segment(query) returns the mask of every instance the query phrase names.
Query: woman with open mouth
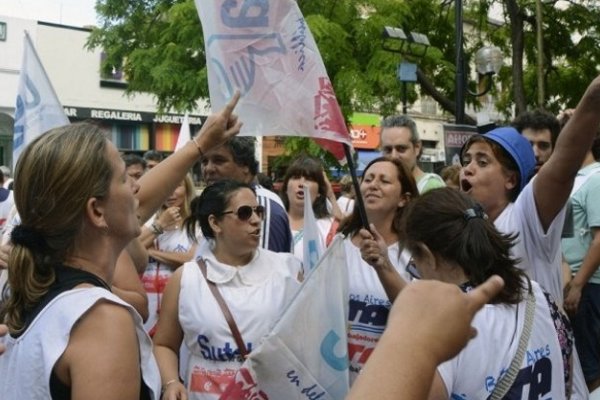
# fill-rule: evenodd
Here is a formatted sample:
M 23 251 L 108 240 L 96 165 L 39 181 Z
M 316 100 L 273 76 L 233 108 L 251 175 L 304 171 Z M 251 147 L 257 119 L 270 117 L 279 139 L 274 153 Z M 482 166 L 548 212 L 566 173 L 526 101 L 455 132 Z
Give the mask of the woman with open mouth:
M 218 399 L 229 384 L 245 358 L 270 330 L 299 287 L 301 278 L 301 263 L 292 254 L 275 252 L 259 247 L 261 225 L 265 210 L 257 201 L 254 190 L 246 184 L 231 180 L 221 180 L 209 186 L 192 202 L 191 215 L 185 223 L 188 234 L 195 238 L 196 227 L 199 226 L 206 241 L 199 246 L 197 260 L 186 263 L 173 274 L 164 292 L 158 326 L 154 337 L 155 351 L 162 377 L 165 399 Z M 179 381 L 178 355 L 182 342 L 189 357 L 186 371 L 181 371 L 186 385 Z

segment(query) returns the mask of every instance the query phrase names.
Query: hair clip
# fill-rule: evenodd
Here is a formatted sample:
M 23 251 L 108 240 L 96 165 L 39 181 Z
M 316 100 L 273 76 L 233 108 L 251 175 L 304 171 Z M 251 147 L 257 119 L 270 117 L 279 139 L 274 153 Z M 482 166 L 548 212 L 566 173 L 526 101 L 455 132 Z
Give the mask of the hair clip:
M 488 218 L 487 214 L 484 212 L 481 206 L 477 205 L 476 207 L 470 208 L 465 211 L 463 215 L 466 221 L 468 221 L 474 218 L 481 218 L 485 220 L 489 219 Z

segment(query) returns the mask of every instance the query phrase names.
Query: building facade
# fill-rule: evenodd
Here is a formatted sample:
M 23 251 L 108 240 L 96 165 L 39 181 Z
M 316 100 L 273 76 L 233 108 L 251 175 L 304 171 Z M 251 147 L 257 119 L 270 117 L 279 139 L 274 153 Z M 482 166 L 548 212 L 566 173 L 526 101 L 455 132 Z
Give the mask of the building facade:
M 174 151 L 184 114 L 176 113 L 157 114 L 156 100 L 149 94 L 125 95 L 126 79 L 118 69 L 107 75 L 103 75 L 100 68 L 103 55 L 100 49 L 89 51 L 84 47 L 91 29 L 16 18 L 0 16 L 0 23 L 5 29 L 4 41 L 0 35 L 0 164 L 12 165 L 12 144 L 15 104 L 24 43 L 24 30 L 29 33 L 41 61 L 70 122 L 90 120 L 100 124 L 110 132 L 111 139 L 122 152 L 142 153 L 151 149 L 167 153 Z M 206 103 L 200 102 L 198 108 L 190 113 L 189 119 L 192 132 L 196 131 L 205 120 L 208 110 Z

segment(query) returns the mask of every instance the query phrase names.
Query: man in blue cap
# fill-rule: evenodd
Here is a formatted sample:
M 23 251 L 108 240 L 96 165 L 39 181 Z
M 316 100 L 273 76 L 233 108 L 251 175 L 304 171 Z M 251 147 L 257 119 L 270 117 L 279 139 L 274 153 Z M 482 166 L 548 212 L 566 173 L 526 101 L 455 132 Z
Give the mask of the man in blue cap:
M 572 118 L 558 137 L 555 150 L 533 180 L 529 181 L 534 173 L 536 160 L 530 143 L 515 128 L 505 127 L 495 129 L 485 134 L 472 137 L 464 146 L 461 153 L 462 170 L 460 176 L 461 189 L 479 202 L 499 230 L 506 233 L 518 233 L 517 243 L 513 249 L 513 255 L 521 260 L 519 265 L 533 279 L 541 284 L 559 303 L 563 302 L 560 241 L 566 203 L 569 197 L 574 179 L 595 136 L 597 127 L 600 123 L 600 76 L 589 85 Z

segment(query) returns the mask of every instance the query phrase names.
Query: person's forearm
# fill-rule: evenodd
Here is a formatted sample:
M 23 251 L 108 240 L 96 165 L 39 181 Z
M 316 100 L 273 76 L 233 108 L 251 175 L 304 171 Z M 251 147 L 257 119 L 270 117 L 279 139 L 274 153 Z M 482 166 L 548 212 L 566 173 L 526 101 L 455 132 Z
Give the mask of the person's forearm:
M 154 241 L 157 237 L 157 234 L 150 228 L 146 226 L 142 226 L 141 233 L 138 239 L 143 246 L 147 249 L 153 246 L 154 245 Z
M 139 181 L 140 188 L 137 194 L 139 205 L 138 213 L 141 223 L 145 223 L 173 192 L 174 190 L 185 177 L 189 170 L 200 157 L 200 153 L 195 144 L 191 140 L 182 148 L 161 162 L 141 177 Z M 203 151 L 208 150 L 208 146 L 204 146 Z M 198 143 L 202 143 L 199 137 Z
M 427 399 L 437 366 L 437 362 L 425 351 L 427 345 L 422 346 L 413 341 L 410 325 L 405 327 L 388 327 L 350 391 L 347 400 L 369 400 L 375 398 L 379 400 L 396 400 L 405 399 L 416 400 Z
M 162 251 L 154 249 L 149 249 L 148 254 L 153 258 L 162 264 L 165 264 L 173 269 L 177 268 L 186 262 L 190 261 L 193 257 L 194 251 L 189 251 L 184 253 L 178 252 L 170 252 Z
M 178 366 L 179 364 L 178 355 L 172 349 L 167 346 L 162 345 L 154 343 L 153 351 L 159 368 L 162 384 L 163 385 L 175 379 L 178 380 L 179 378 Z
M 397 296 L 400 292 L 407 284 L 407 283 L 396 270 L 388 259 L 385 262 L 385 266 L 380 268 L 375 268 L 379 279 L 388 297 L 389 301 L 393 303 Z
M 570 182 L 581 166 L 582 161 L 589 150 L 595 137 L 600 123 L 600 77 L 597 77 L 589 86 L 574 111 L 572 116 L 558 137 L 553 155 L 549 162 L 556 160 L 560 162 L 561 168 L 556 168 L 557 177 Z
M 140 240 L 137 238 L 131 241 L 126 248 L 126 250 L 131 258 L 136 270 L 138 274 L 143 274 L 147 266 L 148 260 L 148 253 L 146 249 Z

